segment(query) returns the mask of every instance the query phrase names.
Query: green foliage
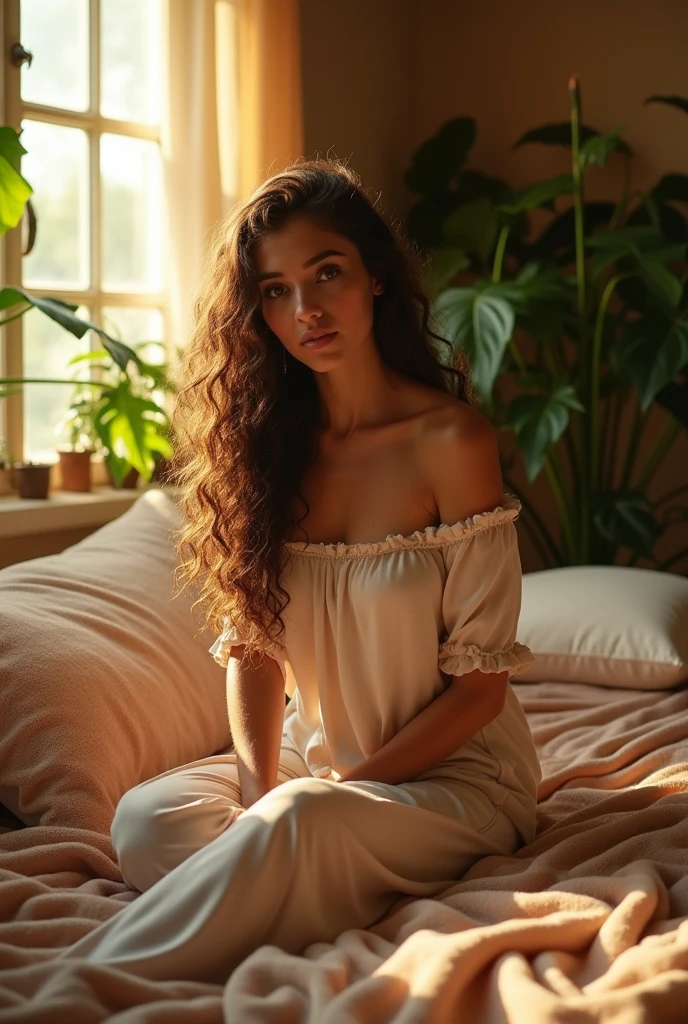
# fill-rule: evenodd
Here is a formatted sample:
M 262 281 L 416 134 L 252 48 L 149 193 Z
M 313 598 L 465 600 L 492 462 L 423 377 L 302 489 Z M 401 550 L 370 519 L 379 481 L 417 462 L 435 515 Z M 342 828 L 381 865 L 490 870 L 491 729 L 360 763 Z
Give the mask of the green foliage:
M 518 189 L 465 166 L 478 131 L 472 117 L 453 118 L 418 148 L 404 179 L 420 197 L 408 216 L 409 235 L 428 256 L 426 276 L 432 300 L 433 326 L 468 356 L 475 391 L 498 427 L 513 432 L 529 483 L 544 472 L 558 507 L 562 539 L 555 541 L 532 502 L 523 497 L 524 522 L 546 566 L 616 562 L 622 549 L 630 550 L 629 565 L 642 555 L 660 568 L 669 568 L 687 553 L 682 552 L 660 564 L 652 551 L 656 541 L 676 522 L 686 521 L 687 482 L 652 503 L 644 492 L 680 432 L 688 429 L 688 264 L 688 175 L 667 173 L 647 192 L 630 188 L 631 149 L 623 138 L 624 124 L 602 133 L 581 122 L 579 82 L 570 79 L 570 122 L 543 125 L 526 132 L 513 145 L 555 145 L 570 149 L 571 171 Z M 591 166 L 605 167 L 613 159 L 625 161 L 625 184 L 616 202 L 585 202 L 585 175 Z M 642 465 L 638 454 L 651 407 L 662 408 L 666 425 Z M 550 223 L 534 239 L 527 219 L 534 208 L 552 212 Z M 645 103 L 663 103 L 688 114 L 688 100 L 677 96 L 650 96 Z M 621 449 L 619 424 L 629 405 L 633 420 L 630 444 Z M 673 498 L 684 499 L 682 512 L 666 503 Z M 561 209 L 562 196 L 574 199 Z M 509 399 L 502 397 L 508 380 Z
M 20 165 L 21 157 L 26 151 L 19 140 L 21 132 L 18 133 L 8 126 L 0 126 L 0 235 L 4 235 L 9 229 L 15 227 L 21 219 L 25 205 L 33 190 L 20 173 Z

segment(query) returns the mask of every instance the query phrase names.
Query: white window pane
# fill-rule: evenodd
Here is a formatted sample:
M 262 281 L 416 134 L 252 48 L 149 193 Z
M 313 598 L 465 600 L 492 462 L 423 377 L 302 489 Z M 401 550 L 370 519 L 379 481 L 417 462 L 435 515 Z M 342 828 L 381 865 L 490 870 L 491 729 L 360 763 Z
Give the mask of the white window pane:
M 101 114 L 106 117 L 152 124 L 159 124 L 161 101 L 161 44 L 162 36 L 160 0 L 101 0 Z
M 131 346 L 141 342 L 163 342 L 164 322 L 161 310 L 129 307 L 103 307 L 103 325 L 107 332 L 122 342 Z M 149 363 L 161 364 L 165 358 L 164 348 L 159 344 L 152 344 L 141 350 L 142 357 Z
M 32 309 L 22 318 L 24 345 L 24 376 L 29 377 L 71 378 L 77 367 L 67 367 L 68 360 L 75 355 L 89 350 L 91 332 L 87 332 L 80 340 L 36 309 Z M 25 456 L 33 461 L 58 462 L 56 448 L 62 439 L 54 432 L 55 428 L 66 411 L 74 395 L 73 385 L 43 384 L 25 384 L 24 389 L 24 412 Z M 87 379 L 89 374 L 86 367 L 82 365 L 77 376 Z M 77 311 L 78 316 L 88 320 L 88 311 L 80 307 Z
M 101 152 L 103 259 L 102 283 L 105 290 L 125 290 L 137 292 L 155 292 L 162 288 L 162 240 L 163 236 L 162 183 L 160 149 L 157 143 L 106 133 L 101 136 Z
M 23 259 L 22 274 L 24 284 L 47 288 L 56 287 L 82 289 L 89 286 L 89 220 L 88 143 L 85 131 L 25 119 L 22 123 L 21 143 L 27 151 L 22 160 L 22 172 L 34 189 L 31 201 L 36 213 L 37 227 L 35 244 L 30 254 Z
M 20 17 L 21 43 L 33 56 L 32 66 L 23 65 L 21 71 L 21 94 L 24 101 L 85 112 L 89 106 L 89 0 L 21 0 Z

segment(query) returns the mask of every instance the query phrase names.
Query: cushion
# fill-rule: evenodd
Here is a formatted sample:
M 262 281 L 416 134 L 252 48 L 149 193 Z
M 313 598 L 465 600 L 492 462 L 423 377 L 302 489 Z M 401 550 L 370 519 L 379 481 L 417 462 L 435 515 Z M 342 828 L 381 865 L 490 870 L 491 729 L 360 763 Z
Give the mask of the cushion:
M 519 676 L 519 682 L 555 680 L 629 689 L 666 689 L 688 681 L 688 579 L 671 573 L 632 567 L 608 566 L 560 567 L 523 575 L 522 602 L 517 632 L 519 641 L 531 649 L 536 659 Z
M 206 653 L 212 637 L 199 628 L 200 616 L 189 588 L 173 599 L 173 568 L 177 561 L 170 529 L 179 528 L 181 512 L 172 497 L 157 488 L 145 491 L 128 511 L 64 552 L 12 565 L 0 571 L 0 722 L 0 788 L 3 803 L 14 810 L 25 823 L 82 827 L 108 834 L 118 801 L 129 788 L 162 772 L 227 748 L 230 742 L 225 695 L 225 673 Z

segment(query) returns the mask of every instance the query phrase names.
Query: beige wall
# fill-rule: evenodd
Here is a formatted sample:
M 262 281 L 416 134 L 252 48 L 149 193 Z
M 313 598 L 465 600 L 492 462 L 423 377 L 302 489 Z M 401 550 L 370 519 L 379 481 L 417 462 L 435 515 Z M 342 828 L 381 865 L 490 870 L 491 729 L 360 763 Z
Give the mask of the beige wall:
M 643 107 L 643 100 L 653 93 L 688 95 L 688 1 L 676 0 L 580 0 L 575 4 L 545 0 L 486 0 L 472 4 L 452 0 L 351 0 L 344 4 L 301 0 L 304 67 L 303 73 L 306 155 L 331 153 L 349 160 L 372 188 L 381 190 L 395 216 L 404 217 L 413 200 L 401 178 L 415 147 L 454 115 L 470 115 L 477 119 L 478 137 L 469 165 L 503 177 L 516 187 L 567 170 L 568 150 L 537 146 L 512 151 L 513 142 L 527 129 L 552 121 L 567 121 L 569 112 L 568 75 L 578 73 L 582 87 L 584 120 L 601 132 L 624 122 L 630 126 L 625 136 L 635 153 L 633 183 L 646 188 L 666 172 L 688 172 L 688 116 L 657 103 Z M 649 496 L 654 497 L 687 479 L 688 439 L 683 434 L 657 476 Z M 621 180 L 622 161 L 614 156 L 608 172 L 594 168 L 588 179 L 589 198 L 616 197 Z M 656 549 L 661 558 L 688 544 L 688 522 L 680 531 L 677 526 Z M 529 489 L 534 500 L 545 502 L 553 529 L 557 520 L 542 477 Z M 664 422 L 664 414 L 654 409 L 642 451 L 646 451 Z M 522 557 L 526 571 L 539 568 L 539 559 L 523 533 Z M 686 559 L 673 572 L 688 566 Z

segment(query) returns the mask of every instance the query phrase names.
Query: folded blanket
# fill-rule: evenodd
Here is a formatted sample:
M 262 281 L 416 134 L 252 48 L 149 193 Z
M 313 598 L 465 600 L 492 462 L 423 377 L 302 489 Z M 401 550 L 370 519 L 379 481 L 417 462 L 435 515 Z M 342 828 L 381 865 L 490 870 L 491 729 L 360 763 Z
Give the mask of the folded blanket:
M 150 982 L 115 969 L 78 960 L 53 962 L 56 953 L 139 896 L 122 882 L 109 837 L 81 829 L 40 826 L 0 835 L 0 1019 L 4 1022 L 100 1022 L 117 1014 L 129 1024 L 148 1022 L 238 1022 L 332 1024 L 360 1021 L 483 1024 L 574 1022 L 680 1024 L 688 1015 L 688 686 L 665 692 L 624 691 L 548 682 L 514 685 L 529 718 L 542 763 L 538 833 L 534 842 L 510 857 L 485 857 L 437 900 L 401 899 L 373 928 L 346 931 L 333 943 L 314 944 L 297 957 L 270 946 L 260 947 L 237 968 L 224 986 L 189 982 Z

